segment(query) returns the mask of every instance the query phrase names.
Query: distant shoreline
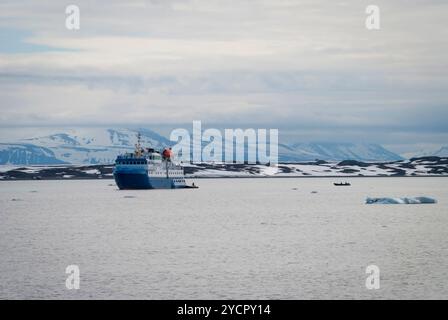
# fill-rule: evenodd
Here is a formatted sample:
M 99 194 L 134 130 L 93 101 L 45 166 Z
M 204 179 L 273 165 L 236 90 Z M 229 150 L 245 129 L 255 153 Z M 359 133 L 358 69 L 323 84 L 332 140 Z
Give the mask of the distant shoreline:
M 198 177 L 193 177 L 187 176 L 184 178 L 188 180 L 199 179 L 264 179 L 280 179 L 284 178 L 289 179 L 311 179 L 316 178 L 320 179 L 325 178 L 329 178 L 337 180 L 343 180 L 357 178 L 448 178 L 448 175 L 434 175 L 396 176 L 259 176 L 253 175 L 255 176 L 212 176 L 208 177 L 204 176 Z M 110 181 L 114 181 L 113 177 L 102 178 L 88 177 L 75 177 L 71 178 L 43 178 L 39 179 L 25 178 L 0 179 L 0 183 L 3 182 L 9 182 L 32 181 L 74 181 L 91 180 L 96 181 L 101 180 Z
M 385 178 L 392 177 L 448 177 L 448 157 L 421 157 L 404 161 L 386 162 L 364 162 L 353 160 L 347 160 L 336 162 L 319 161 L 299 163 L 280 163 L 274 166 L 259 164 L 229 163 L 182 163 L 186 179 L 215 179 L 232 178 L 236 179 L 259 178 L 328 178 L 341 180 L 354 178 L 377 177 Z M 114 164 L 107 165 L 38 165 L 28 166 L 0 165 L 0 181 L 41 180 L 97 180 L 101 179 L 112 180 Z

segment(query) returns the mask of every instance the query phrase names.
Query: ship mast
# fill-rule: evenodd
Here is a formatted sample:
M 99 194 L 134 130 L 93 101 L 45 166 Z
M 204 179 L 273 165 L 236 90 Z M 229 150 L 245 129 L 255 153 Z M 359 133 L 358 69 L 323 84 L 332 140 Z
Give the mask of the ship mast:
M 135 153 L 138 158 L 141 154 L 141 135 L 139 131 L 137 134 L 137 144 L 135 146 Z

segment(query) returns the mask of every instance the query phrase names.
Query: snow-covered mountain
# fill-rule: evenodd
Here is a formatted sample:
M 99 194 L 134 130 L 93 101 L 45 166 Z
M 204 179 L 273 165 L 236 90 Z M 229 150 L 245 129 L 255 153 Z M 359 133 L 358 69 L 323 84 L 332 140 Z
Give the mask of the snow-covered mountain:
M 52 164 L 62 164 L 69 163 L 64 161 L 57 158 L 53 151 L 48 148 L 36 146 L 37 145 L 28 144 L 0 143 L 0 164 L 33 164 L 37 165 L 39 164 L 43 165 Z
M 45 164 L 112 164 L 119 153 L 133 151 L 137 133 L 141 133 L 143 145 L 159 149 L 175 144 L 166 138 L 153 131 L 146 129 L 76 128 L 76 129 L 54 131 L 49 134 L 38 134 L 34 137 L 28 138 L 20 138 L 13 141 L 5 141 L 0 144 L 0 164 L 22 165 Z M 292 144 L 279 144 L 279 162 L 295 162 L 321 160 L 337 161 L 344 160 L 373 161 L 389 161 L 402 160 L 400 156 L 387 150 L 380 145 L 372 144 L 332 143 L 296 143 Z
M 448 146 L 442 146 L 439 148 L 429 149 L 417 151 L 418 152 L 409 152 L 401 155 L 406 158 L 411 159 L 411 158 L 428 157 L 433 157 L 431 156 L 440 157 L 448 157 Z
M 442 147 L 438 150 L 432 154 L 430 155 L 433 156 L 444 157 L 448 157 L 448 146 L 444 146 Z
M 320 160 L 344 160 L 375 161 L 391 161 L 402 160 L 402 157 L 392 152 L 377 144 L 366 144 L 344 143 L 297 143 L 289 145 L 279 145 L 279 156 L 283 161 L 288 162 Z
M 141 132 L 142 143 L 143 145 L 161 149 L 166 146 L 172 144 L 168 139 L 150 130 L 144 129 L 133 130 L 129 129 L 124 129 L 82 128 L 80 129 L 68 130 L 64 132 L 57 132 L 53 134 L 17 140 L 13 143 L 6 143 L 0 144 L 0 164 L 108 164 L 113 163 L 118 154 L 134 150 L 134 145 L 136 141 L 137 132 Z

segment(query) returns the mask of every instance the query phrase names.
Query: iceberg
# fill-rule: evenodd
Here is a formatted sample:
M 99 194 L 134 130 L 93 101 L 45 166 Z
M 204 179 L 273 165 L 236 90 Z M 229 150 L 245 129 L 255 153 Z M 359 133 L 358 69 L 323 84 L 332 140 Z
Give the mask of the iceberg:
M 392 198 L 388 197 L 378 198 L 372 198 L 368 197 L 366 200 L 366 204 L 432 204 L 437 203 L 437 200 L 429 197 L 410 197 Z

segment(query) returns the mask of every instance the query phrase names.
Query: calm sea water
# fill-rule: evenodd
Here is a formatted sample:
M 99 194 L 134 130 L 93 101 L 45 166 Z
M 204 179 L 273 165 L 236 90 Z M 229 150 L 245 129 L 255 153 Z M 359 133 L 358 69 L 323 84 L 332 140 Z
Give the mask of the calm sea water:
M 110 299 L 324 299 L 448 298 L 448 180 L 444 178 L 351 178 L 352 187 L 333 187 L 334 179 L 307 178 L 303 179 L 207 179 L 194 181 L 201 187 L 196 190 L 166 190 L 118 191 L 112 181 L 46 181 L 0 182 L 0 298 L 65 299 L 79 298 Z M 366 196 L 434 196 L 440 202 L 430 205 L 364 205 Z M 72 263 L 80 267 L 80 290 L 67 290 L 65 268 Z M 373 263 L 380 268 L 380 290 L 367 290 L 365 268 Z

